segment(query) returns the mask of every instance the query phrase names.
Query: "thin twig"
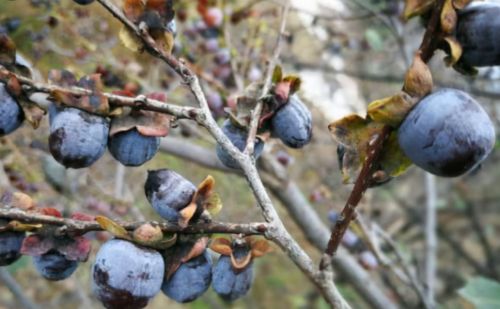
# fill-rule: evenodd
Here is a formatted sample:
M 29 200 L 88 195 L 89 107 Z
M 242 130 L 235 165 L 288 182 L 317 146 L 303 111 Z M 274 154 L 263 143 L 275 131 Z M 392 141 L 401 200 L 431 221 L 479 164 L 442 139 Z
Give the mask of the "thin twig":
M 209 234 L 220 233 L 233 234 L 256 235 L 262 235 L 270 228 L 267 223 L 261 222 L 242 224 L 217 222 L 201 223 L 192 224 L 184 228 L 172 223 L 166 222 L 125 222 L 117 221 L 117 223 L 127 230 L 133 230 L 145 223 L 157 224 L 165 232 L 172 233 L 195 234 Z M 103 231 L 104 229 L 95 221 L 85 221 L 66 218 L 61 218 L 24 211 L 12 208 L 0 208 L 0 218 L 4 219 L 15 220 L 24 223 L 50 225 L 59 227 L 56 232 L 59 235 L 77 235 L 93 231 Z
M 179 119 L 188 118 L 195 119 L 199 113 L 199 109 L 192 107 L 177 106 L 160 101 L 147 98 L 143 95 L 135 97 L 129 97 L 117 95 L 109 93 L 101 93 L 101 95 L 105 96 L 111 105 L 121 106 L 136 107 L 141 109 L 154 111 L 168 114 L 174 116 Z M 7 83 L 11 77 L 16 77 L 23 87 L 23 91 L 29 94 L 34 92 L 50 94 L 56 92 L 60 92 L 77 96 L 91 95 L 92 91 L 86 89 L 75 87 L 64 87 L 36 82 L 26 77 L 14 73 L 0 66 L 0 82 Z
M 26 309 L 38 309 L 39 307 L 35 304 L 24 294 L 23 289 L 10 274 L 5 267 L 0 267 L 0 280 L 11 292 L 22 307 Z
M 267 68 L 261 93 L 261 98 L 258 102 L 256 106 L 252 111 L 251 118 L 246 145 L 244 152 L 247 154 L 252 155 L 254 151 L 255 139 L 260 121 L 260 117 L 262 113 L 264 103 L 262 98 L 269 94 L 272 84 L 272 77 L 274 68 L 281 52 L 282 40 L 285 32 L 286 26 L 286 22 L 290 6 L 290 2 L 286 1 L 281 14 L 281 21 L 279 31 L 277 37 L 276 44 L 273 51 L 271 59 L 269 61 Z
M 426 298 L 429 305 L 434 309 L 436 305 L 435 300 L 436 265 L 437 243 L 436 227 L 437 229 L 436 209 L 437 199 L 436 180 L 434 175 L 425 172 L 426 207 L 425 224 L 425 272 L 426 294 Z
M 421 301 L 426 309 L 432 309 L 433 307 L 428 301 L 425 292 L 418 279 L 415 273 L 410 268 L 406 263 L 404 258 L 397 244 L 384 230 L 380 228 L 376 225 L 374 225 L 374 229 L 386 242 L 391 247 L 397 258 L 401 267 L 406 275 Z

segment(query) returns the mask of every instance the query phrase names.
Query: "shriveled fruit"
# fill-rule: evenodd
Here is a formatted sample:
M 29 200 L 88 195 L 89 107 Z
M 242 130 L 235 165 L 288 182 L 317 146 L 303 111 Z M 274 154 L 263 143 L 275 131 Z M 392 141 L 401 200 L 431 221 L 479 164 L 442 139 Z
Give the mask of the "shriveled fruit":
M 286 146 L 293 148 L 300 148 L 309 143 L 312 137 L 312 117 L 310 112 L 297 95 L 291 96 L 286 104 L 280 108 L 272 118 L 271 125 L 271 131 L 272 135 L 278 137 Z
M 148 171 L 148 176 L 145 185 L 145 193 L 148 200 L 158 214 L 165 219 L 172 222 L 178 221 L 180 217 L 180 211 L 184 208 L 189 205 L 196 190 L 196 187 L 188 180 L 174 171 L 166 169 Z
M 43 277 L 48 280 L 55 281 L 63 280 L 71 276 L 75 272 L 79 262 L 67 259 L 64 255 L 59 252 L 55 250 L 50 250 L 50 251 L 40 256 L 33 257 L 33 263 L 38 273 Z
M 57 161 L 67 167 L 76 168 L 82 168 L 90 166 L 100 158 L 104 153 L 106 148 L 109 130 L 109 122 L 106 118 L 91 114 L 75 108 L 67 107 L 60 108 L 53 105 L 49 109 L 50 125 L 49 148 L 52 155 Z
M 0 83 L 0 136 L 6 135 L 12 132 L 21 126 L 24 119 L 24 114 L 21 108 L 11 95 L 7 91 L 3 83 Z
M 139 133 L 134 127 L 133 129 L 126 131 L 117 133 L 109 138 L 108 145 L 108 149 L 114 158 L 126 166 L 139 166 L 152 159 L 159 149 L 160 141 L 160 137 L 145 136 Z
M 461 175 L 469 171 L 485 159 L 492 149 L 495 142 L 495 130 L 490 118 L 479 104 L 465 92 L 454 89 L 442 89 L 423 98 L 412 110 L 403 122 L 398 131 L 398 141 L 405 154 L 418 166 L 429 172 L 439 176 L 452 177 Z
M 228 137 L 235 147 L 241 151 L 245 150 L 248 133 L 243 129 L 239 128 L 235 126 L 227 119 L 223 124 L 222 129 L 223 133 Z M 232 168 L 239 168 L 238 162 L 234 159 L 217 143 L 216 152 L 219 159 L 225 166 Z M 264 146 L 264 142 L 257 138 L 255 142 L 254 152 L 253 154 L 256 159 L 259 158 L 262 153 Z
M 491 66 L 500 65 L 500 40 L 497 38 L 500 31 L 500 3 L 488 2 L 478 2 L 468 6 L 463 10 L 459 12 L 456 32 L 456 36 L 463 49 L 461 60 L 465 63 L 471 66 Z
M 163 293 L 172 299 L 180 303 L 185 303 L 193 301 L 203 294 L 209 288 L 212 278 L 212 264 L 210 255 L 206 249 L 201 255 L 197 256 L 182 264 L 180 266 L 172 276 L 170 279 L 163 282 L 162 289 Z
M 156 251 L 137 246 L 130 242 L 124 240 L 114 239 L 105 243 L 97 253 L 95 262 L 92 268 L 92 288 L 93 292 L 106 308 L 142 308 L 146 306 L 149 300 L 155 296 L 160 290 L 164 274 L 164 264 L 162 256 Z

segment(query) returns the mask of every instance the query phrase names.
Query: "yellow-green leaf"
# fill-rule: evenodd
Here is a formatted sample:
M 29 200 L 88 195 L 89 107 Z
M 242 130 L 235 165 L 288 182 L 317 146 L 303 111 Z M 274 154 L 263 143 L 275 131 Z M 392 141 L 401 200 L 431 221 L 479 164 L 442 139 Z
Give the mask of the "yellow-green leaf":
M 369 104 L 368 109 L 368 114 L 371 119 L 376 122 L 384 124 L 397 128 L 404 119 L 413 106 L 415 101 L 409 95 L 404 92 L 400 92 L 400 93 L 393 96 L 375 101 Z
M 140 40 L 134 33 L 129 30 L 124 26 L 123 25 L 119 32 L 119 37 L 124 46 L 128 49 L 134 52 L 137 52 L 141 50 L 143 46 L 142 42 Z
M 105 230 L 109 232 L 115 236 L 119 238 L 130 240 L 131 240 L 131 238 L 128 233 L 127 230 L 117 223 L 110 219 L 104 216 L 95 216 L 95 221 Z
M 20 232 L 24 232 L 36 230 L 42 228 L 43 225 L 41 224 L 37 224 L 23 223 L 15 220 L 8 223 L 8 229 L 11 230 Z
M 280 65 L 276 65 L 273 71 L 272 77 L 272 81 L 273 83 L 277 83 L 281 81 L 283 77 L 283 74 L 282 69 Z
M 412 161 L 406 156 L 400 147 L 398 142 L 397 135 L 397 131 L 393 131 L 384 145 L 383 151 L 379 160 L 380 166 L 383 171 L 387 173 L 387 175 L 394 177 L 398 176 L 402 174 L 412 165 Z

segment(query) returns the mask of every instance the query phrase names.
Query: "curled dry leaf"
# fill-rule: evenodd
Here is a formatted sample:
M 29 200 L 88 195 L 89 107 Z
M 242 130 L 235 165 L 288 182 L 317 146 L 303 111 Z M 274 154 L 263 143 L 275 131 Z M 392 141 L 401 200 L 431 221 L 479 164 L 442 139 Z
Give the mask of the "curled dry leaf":
M 405 92 L 401 91 L 401 92 L 391 97 L 377 100 L 369 104 L 368 109 L 368 115 L 373 121 L 384 124 L 388 125 L 396 129 L 404 119 L 408 113 L 415 104 L 417 100 L 411 97 Z
M 408 20 L 413 17 L 422 15 L 429 11 L 432 7 L 436 0 L 405 0 L 405 6 L 404 10 L 403 15 L 404 20 Z
M 430 71 L 427 65 L 421 58 L 420 54 L 418 53 L 414 58 L 413 62 L 406 74 L 403 89 L 409 94 L 414 97 L 420 98 L 426 95 L 432 91 L 433 85 L 432 73 Z
M 344 146 L 342 153 L 341 168 L 344 183 L 349 183 L 353 182 L 367 156 L 368 144 L 371 138 L 377 134 L 382 134 L 383 128 L 385 124 L 373 121 L 369 118 L 365 119 L 357 115 L 350 115 L 340 120 L 330 124 L 329 128 L 335 140 Z M 378 164 L 380 165 L 373 168 L 377 170 L 382 170 L 390 176 L 396 176 L 400 174 L 410 166 L 409 161 L 400 148 L 397 139 L 395 131 L 385 143 Z
M 214 191 L 215 183 L 215 179 L 209 174 L 198 186 L 197 190 L 193 196 L 192 203 L 196 204 L 200 208 L 203 210 L 207 210 L 211 215 L 215 215 L 221 211 L 222 207 L 222 201 L 219 195 Z
M 86 221 L 90 222 L 95 221 L 95 216 L 79 212 L 76 212 L 71 215 L 71 219 L 81 221 Z
M 200 256 L 204 252 L 207 247 L 209 239 L 208 237 L 202 237 L 196 240 L 196 241 L 189 252 L 183 257 L 182 256 L 181 262 L 184 263 L 198 256 Z
M 451 0 L 445 0 L 445 2 L 442 10 L 440 15 L 441 29 L 444 33 L 449 34 L 453 33 L 455 29 L 457 21 L 457 14 L 453 5 L 453 1 Z
M 183 228 L 188 227 L 186 226 L 190 223 L 189 222 L 196 212 L 198 208 L 196 204 L 192 203 L 187 206 L 181 210 L 180 209 L 179 214 L 178 225 Z
M 78 236 L 70 239 L 67 238 L 56 241 L 56 249 L 61 253 L 69 260 L 83 262 L 87 261 L 89 255 L 91 250 L 91 244 L 90 240 L 82 236 Z
M 0 36 L 0 64 L 9 68 L 10 66 L 15 64 L 16 52 L 16 47 L 14 42 L 7 34 L 1 33 Z
M 38 128 L 40 122 L 45 114 L 45 110 L 39 106 L 34 102 L 28 100 L 22 90 L 21 84 L 16 76 L 9 71 L 0 69 L 0 76 L 3 78 L 8 78 L 7 84 L 6 84 L 8 92 L 14 97 L 19 104 L 23 110 L 26 120 L 31 124 L 34 129 Z
M 101 227 L 102 228 L 107 231 L 114 235 L 115 237 L 128 240 L 132 240 L 127 231 L 127 230 L 117 223 L 110 219 L 104 216 L 97 216 L 96 215 L 95 220 Z
M 444 38 L 444 41 L 447 43 L 448 47 L 448 55 L 444 60 L 447 66 L 453 66 L 458 62 L 462 55 L 462 47 L 455 37 L 451 36 L 449 36 Z
M 132 112 L 125 116 L 113 119 L 109 135 L 112 136 L 118 133 L 130 130 L 136 128 L 139 133 L 144 136 L 161 137 L 167 136 L 170 128 L 171 116 L 157 112 L 140 110 L 133 110 Z
M 50 239 L 41 237 L 40 235 L 35 234 L 26 237 L 23 241 L 22 246 L 20 251 L 23 255 L 34 256 L 39 256 L 44 254 L 48 252 L 53 247 L 53 243 Z
M 99 74 L 94 74 L 82 77 L 77 83 L 75 77 L 71 72 L 65 70 L 61 71 L 57 70 L 52 70 L 49 74 L 49 81 L 54 84 L 64 87 L 68 87 L 75 86 L 86 89 L 91 91 L 91 93 L 87 95 L 78 95 L 78 96 L 61 89 L 51 91 L 51 99 L 57 104 L 62 104 L 80 109 L 92 113 L 102 115 L 107 115 L 109 112 L 109 103 L 107 98 L 102 93 L 103 85 Z
M 173 246 L 162 252 L 164 258 L 165 266 L 165 275 L 167 280 L 175 273 L 182 263 L 189 261 L 189 260 L 202 254 L 206 248 L 208 242 L 208 238 L 204 237 L 195 240 L 179 241 Z
M 212 240 L 210 244 L 210 249 L 222 255 L 224 255 L 228 256 L 232 254 L 232 245 L 230 240 L 226 238 L 220 237 Z
M 130 20 L 135 23 L 138 21 L 145 8 L 145 1 L 143 0 L 125 0 L 123 4 L 123 11 L 125 16 Z
M 272 251 L 272 249 L 268 241 L 264 239 L 254 240 L 252 238 L 251 245 L 251 254 L 253 258 L 261 257 L 262 256 Z
M 31 125 L 33 129 L 37 129 L 40 125 L 41 121 L 46 113 L 46 111 L 35 103 L 27 100 L 22 97 L 18 100 L 18 102 L 22 109 L 24 113 L 26 121 Z
M 35 213 L 36 212 L 43 215 L 51 216 L 53 217 L 62 218 L 62 215 L 60 211 L 52 207 L 43 207 L 45 208 L 35 209 Z

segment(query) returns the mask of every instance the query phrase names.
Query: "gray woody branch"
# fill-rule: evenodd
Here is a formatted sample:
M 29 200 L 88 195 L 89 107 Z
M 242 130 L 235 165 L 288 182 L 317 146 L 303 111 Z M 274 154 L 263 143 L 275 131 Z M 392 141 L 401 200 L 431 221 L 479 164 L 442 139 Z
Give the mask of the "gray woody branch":
M 145 51 L 162 60 L 180 75 L 194 96 L 200 107 L 200 112 L 196 115 L 195 120 L 206 129 L 223 148 L 239 163 L 259 205 L 265 220 L 269 225 L 266 236 L 282 248 L 292 260 L 309 278 L 317 287 L 330 305 L 337 308 L 349 308 L 348 304 L 339 292 L 333 282 L 331 269 L 318 271 L 312 260 L 286 230 L 267 193 L 251 156 L 245 154 L 239 151 L 223 133 L 211 115 L 206 99 L 196 75 L 183 63 L 170 54 L 165 52 L 157 46 L 144 27 L 138 27 L 125 17 L 121 10 L 108 0 L 97 0 L 101 5 L 141 40 Z

